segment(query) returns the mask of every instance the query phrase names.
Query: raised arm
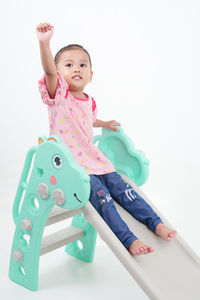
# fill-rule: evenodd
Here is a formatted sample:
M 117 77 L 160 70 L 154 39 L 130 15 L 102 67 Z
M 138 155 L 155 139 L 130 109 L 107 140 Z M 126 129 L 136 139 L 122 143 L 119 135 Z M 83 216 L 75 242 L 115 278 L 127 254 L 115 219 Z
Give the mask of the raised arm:
M 53 34 L 53 26 L 48 23 L 41 23 L 37 26 L 36 31 L 36 33 L 39 41 L 41 58 L 42 64 L 44 71 L 46 79 L 46 83 L 48 91 L 50 98 L 54 98 L 56 92 L 57 86 L 57 72 L 53 57 L 51 52 L 50 45 L 50 40 Z

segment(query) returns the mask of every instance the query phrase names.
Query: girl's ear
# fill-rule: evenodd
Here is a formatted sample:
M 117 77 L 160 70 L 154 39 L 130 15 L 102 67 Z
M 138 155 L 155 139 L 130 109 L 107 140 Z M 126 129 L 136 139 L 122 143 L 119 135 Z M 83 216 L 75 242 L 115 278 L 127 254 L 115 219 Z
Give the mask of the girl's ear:
M 92 81 L 93 75 L 93 71 L 91 71 L 90 78 L 90 83 Z

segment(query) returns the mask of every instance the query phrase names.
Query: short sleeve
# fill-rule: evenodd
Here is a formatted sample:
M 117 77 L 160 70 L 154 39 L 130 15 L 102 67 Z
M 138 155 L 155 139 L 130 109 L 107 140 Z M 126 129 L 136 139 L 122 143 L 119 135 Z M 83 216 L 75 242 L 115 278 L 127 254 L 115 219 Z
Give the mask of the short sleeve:
M 39 87 L 39 91 L 40 91 L 43 102 L 44 103 L 48 105 L 53 105 L 57 103 L 60 103 L 63 99 L 67 97 L 68 89 L 68 85 L 63 76 L 58 72 L 57 71 L 58 81 L 56 93 L 54 99 L 51 99 L 49 96 L 46 83 L 46 79 L 45 75 L 40 79 L 38 83 Z
M 92 107 L 93 119 L 93 123 L 95 123 L 97 115 L 97 108 L 95 100 L 92 98 Z

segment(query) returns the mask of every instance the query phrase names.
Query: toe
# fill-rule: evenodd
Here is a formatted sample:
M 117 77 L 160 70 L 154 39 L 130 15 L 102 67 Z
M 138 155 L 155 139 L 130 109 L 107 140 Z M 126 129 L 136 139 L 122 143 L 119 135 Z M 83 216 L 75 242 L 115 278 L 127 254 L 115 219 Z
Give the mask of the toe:
M 153 252 L 155 250 L 150 246 L 148 246 L 147 250 L 148 248 L 148 252 Z
M 165 238 L 166 241 L 171 241 L 172 239 L 172 238 L 169 233 Z
M 174 230 L 170 232 L 169 235 L 171 237 L 177 236 L 176 235 L 176 231 Z
M 150 248 L 150 252 L 153 252 L 154 250 L 151 246 Z
M 147 247 L 145 246 L 144 246 L 140 248 L 140 254 L 147 254 L 149 252 Z
M 144 254 L 144 250 L 143 247 L 141 247 L 137 250 L 137 254 L 142 255 L 140 254 Z
M 148 252 L 148 247 L 146 246 L 142 247 L 144 248 L 144 253 L 148 253 L 149 251 Z

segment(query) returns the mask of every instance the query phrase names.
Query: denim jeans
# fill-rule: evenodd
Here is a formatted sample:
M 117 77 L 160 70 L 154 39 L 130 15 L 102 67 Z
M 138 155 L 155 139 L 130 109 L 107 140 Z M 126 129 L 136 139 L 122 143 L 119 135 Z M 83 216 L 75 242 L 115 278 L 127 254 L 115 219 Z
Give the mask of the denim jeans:
M 162 221 L 145 200 L 135 192 L 131 186 L 125 182 L 120 175 L 116 172 L 100 175 L 90 175 L 90 181 L 91 191 L 89 200 L 94 207 L 102 217 L 107 224 L 126 248 L 128 249 L 132 242 L 138 239 L 130 230 L 127 225 L 122 219 L 116 209 L 114 203 L 113 198 L 126 210 L 134 217 L 145 225 L 154 232 L 157 225 L 162 222 Z

